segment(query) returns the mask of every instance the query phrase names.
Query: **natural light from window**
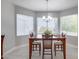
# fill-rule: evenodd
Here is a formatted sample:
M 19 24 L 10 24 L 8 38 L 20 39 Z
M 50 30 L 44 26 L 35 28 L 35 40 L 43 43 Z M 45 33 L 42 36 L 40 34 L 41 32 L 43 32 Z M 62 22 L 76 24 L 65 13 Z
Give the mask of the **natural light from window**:
M 74 15 L 70 15 L 61 17 L 61 22 L 60 20 L 61 28 L 61 32 L 63 32 L 67 34 L 68 35 L 78 36 L 77 35 L 77 31 L 78 25 L 77 27 L 78 15 L 76 14 Z
M 38 17 L 37 20 L 37 34 L 43 34 L 46 29 L 47 29 L 47 24 L 46 20 L 45 20 L 40 17 Z M 49 20 L 48 25 L 48 30 L 49 30 L 53 33 L 51 34 L 56 33 L 57 33 L 57 28 L 58 24 L 57 26 L 58 22 L 57 24 L 58 20 L 55 16 L 52 20 Z
M 25 35 L 29 35 L 29 33 L 33 31 L 33 17 L 31 16 L 24 15 L 20 14 L 16 14 L 16 23 L 17 27 L 16 25 L 17 32 L 17 36 Z

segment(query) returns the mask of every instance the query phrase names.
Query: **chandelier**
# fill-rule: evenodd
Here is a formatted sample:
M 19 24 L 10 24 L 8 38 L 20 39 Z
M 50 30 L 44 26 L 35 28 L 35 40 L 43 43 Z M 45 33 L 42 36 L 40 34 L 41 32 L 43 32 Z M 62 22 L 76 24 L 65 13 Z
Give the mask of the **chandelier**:
M 46 11 L 47 9 L 47 16 L 43 16 L 42 18 L 46 23 L 46 27 L 48 31 L 48 24 L 51 19 L 52 21 L 52 17 L 50 15 L 49 17 L 48 10 L 48 0 L 46 0 L 47 7 Z
M 41 18 L 47 21 L 52 19 L 52 17 L 48 15 L 48 0 L 46 0 L 47 6 L 47 16 L 44 16 Z

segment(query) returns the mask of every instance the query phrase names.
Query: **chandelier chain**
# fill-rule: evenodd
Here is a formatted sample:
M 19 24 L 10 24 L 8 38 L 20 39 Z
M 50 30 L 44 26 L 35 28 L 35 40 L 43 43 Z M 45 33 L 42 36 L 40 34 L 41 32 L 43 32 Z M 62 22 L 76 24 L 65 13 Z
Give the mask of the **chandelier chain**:
M 46 0 L 47 4 L 47 17 L 48 15 L 48 0 Z

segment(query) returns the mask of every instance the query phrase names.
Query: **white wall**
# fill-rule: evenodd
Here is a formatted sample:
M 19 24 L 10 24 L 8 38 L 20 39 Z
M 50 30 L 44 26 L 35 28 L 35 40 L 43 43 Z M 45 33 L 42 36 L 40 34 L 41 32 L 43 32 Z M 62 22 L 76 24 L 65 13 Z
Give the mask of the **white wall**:
M 16 36 L 16 40 L 15 43 L 16 41 L 16 46 L 21 46 L 22 45 L 29 44 L 29 40 L 28 36 L 24 35 L 26 36 Z
M 72 44 L 70 45 L 78 46 L 78 36 L 71 36 L 67 35 L 67 43 Z
M 78 7 L 76 5 L 76 7 L 64 10 L 60 12 L 60 16 L 72 15 L 73 14 L 78 14 Z
M 17 13 L 30 16 L 34 16 L 35 12 L 34 14 L 34 11 L 28 9 L 15 5 L 15 11 L 17 15 Z
M 6 0 L 2 0 L 1 3 L 1 34 L 5 34 L 4 47 L 4 52 L 8 51 L 9 50 L 15 46 L 15 10 L 14 5 Z
M 47 12 L 39 11 L 41 12 L 36 12 L 37 16 L 38 17 L 47 16 L 48 15 L 52 17 L 58 17 L 59 13 L 58 15 L 58 12 L 54 12 L 50 11 L 49 12 L 45 11 Z

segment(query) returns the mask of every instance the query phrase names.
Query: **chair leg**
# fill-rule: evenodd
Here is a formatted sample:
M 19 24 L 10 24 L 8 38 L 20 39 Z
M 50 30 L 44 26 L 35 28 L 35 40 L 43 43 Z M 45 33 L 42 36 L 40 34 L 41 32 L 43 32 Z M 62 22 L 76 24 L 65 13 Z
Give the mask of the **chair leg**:
M 62 44 L 62 50 L 63 48 L 62 52 L 63 50 L 63 57 L 64 55 L 64 48 Z
M 62 46 L 62 52 L 63 50 L 63 44 Z
M 42 59 L 44 59 L 44 48 L 43 50 Z
M 3 57 L 0 58 L 3 59 Z
M 37 44 L 36 46 L 36 51 L 37 49 Z
M 51 59 L 53 59 L 52 50 L 51 48 Z
M 60 45 L 60 49 L 62 52 L 62 45 Z
M 41 55 L 41 45 L 39 45 L 39 55 Z
M 44 59 L 44 55 L 42 55 L 42 59 Z
M 55 44 L 54 47 L 54 51 L 55 53 L 54 53 L 56 57 L 56 46 Z
M 34 45 L 32 45 L 33 50 L 34 52 Z
M 59 50 L 59 46 L 58 44 L 58 48 Z

